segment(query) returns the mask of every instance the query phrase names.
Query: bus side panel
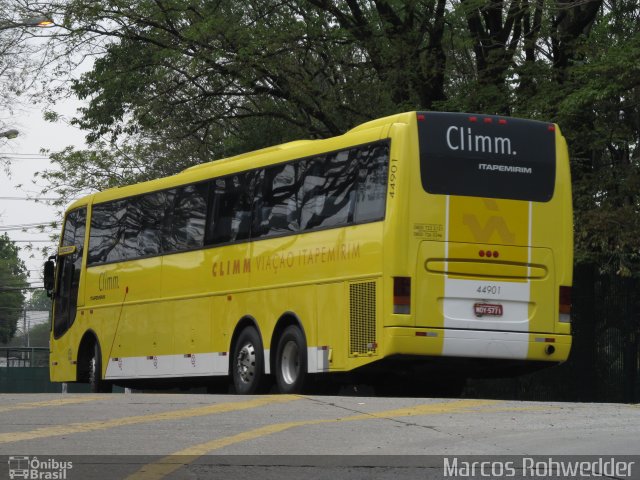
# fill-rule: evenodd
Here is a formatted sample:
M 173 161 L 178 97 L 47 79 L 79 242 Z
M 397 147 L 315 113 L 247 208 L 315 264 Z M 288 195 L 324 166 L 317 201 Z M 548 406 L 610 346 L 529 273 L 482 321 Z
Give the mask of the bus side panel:
M 171 368 L 166 362 L 160 366 L 150 358 L 172 347 L 166 343 L 172 343 L 171 336 L 167 336 L 161 306 L 158 302 L 161 290 L 161 257 L 126 262 L 93 267 L 87 269 L 87 294 L 97 315 L 105 319 L 103 333 L 97 332 L 103 356 L 103 367 L 106 371 L 105 378 L 148 375 Z M 109 338 L 113 339 L 109 344 Z
M 317 294 L 318 346 L 327 346 L 327 366 L 329 370 L 344 370 L 346 365 L 348 342 L 348 329 L 343 327 L 348 325 L 348 305 L 345 300 L 347 295 L 344 281 L 327 284 L 321 284 L 316 287 Z
M 163 258 L 162 273 L 162 313 L 167 330 L 166 335 L 174 340 L 170 350 L 163 351 L 162 355 L 173 355 L 173 364 L 172 371 L 175 375 L 194 376 L 210 372 L 212 359 L 201 355 L 212 353 L 212 319 L 211 306 L 212 300 L 209 294 L 212 282 L 211 265 L 204 250 L 168 255 Z

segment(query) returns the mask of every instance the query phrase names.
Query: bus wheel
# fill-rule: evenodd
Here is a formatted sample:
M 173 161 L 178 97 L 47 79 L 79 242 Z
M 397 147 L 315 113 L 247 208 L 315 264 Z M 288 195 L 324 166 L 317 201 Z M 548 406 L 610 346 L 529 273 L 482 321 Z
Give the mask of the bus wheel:
M 307 377 L 307 352 L 305 339 L 300 329 L 296 325 L 291 325 L 285 329 L 278 343 L 276 357 L 276 380 L 279 392 L 287 394 L 302 392 Z
M 89 358 L 89 363 L 88 367 L 90 391 L 93 393 L 112 393 L 112 384 L 102 379 L 101 353 L 99 345 L 96 341 L 94 345 L 93 353 Z
M 232 375 L 236 393 L 244 395 L 258 393 L 264 382 L 264 355 L 261 341 L 257 331 L 254 327 L 246 327 L 240 334 L 234 348 L 232 360 Z

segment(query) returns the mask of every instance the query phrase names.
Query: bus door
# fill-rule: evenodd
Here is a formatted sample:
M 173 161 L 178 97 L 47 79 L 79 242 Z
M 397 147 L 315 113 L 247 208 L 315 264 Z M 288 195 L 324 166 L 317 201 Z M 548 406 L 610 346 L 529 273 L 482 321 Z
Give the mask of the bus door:
M 57 257 L 57 284 L 55 289 L 54 300 L 53 330 L 54 338 L 59 338 L 69 329 L 75 318 L 78 305 L 78 295 L 81 278 L 81 268 L 86 227 L 86 207 L 82 207 L 69 213 L 66 218 L 63 231 L 63 237 Z

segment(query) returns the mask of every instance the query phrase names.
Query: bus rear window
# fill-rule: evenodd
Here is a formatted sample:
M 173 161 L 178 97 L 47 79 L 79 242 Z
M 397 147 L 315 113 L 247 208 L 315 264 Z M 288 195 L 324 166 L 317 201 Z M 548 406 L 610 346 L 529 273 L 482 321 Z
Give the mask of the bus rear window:
M 418 130 L 422 187 L 429 193 L 547 202 L 553 197 L 556 166 L 555 147 L 555 131 L 553 124 L 529 120 L 473 114 L 430 112 L 418 112 Z

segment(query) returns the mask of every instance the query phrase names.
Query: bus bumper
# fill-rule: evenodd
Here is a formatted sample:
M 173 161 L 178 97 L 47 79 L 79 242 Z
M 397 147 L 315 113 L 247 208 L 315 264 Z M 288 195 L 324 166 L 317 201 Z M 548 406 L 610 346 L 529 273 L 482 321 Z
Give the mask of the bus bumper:
M 570 335 L 526 333 L 522 332 L 510 332 L 479 330 L 468 330 L 396 327 L 385 327 L 384 332 L 384 355 L 411 355 L 445 357 L 501 359 L 540 361 L 559 363 L 566 361 L 569 355 L 572 339 Z

